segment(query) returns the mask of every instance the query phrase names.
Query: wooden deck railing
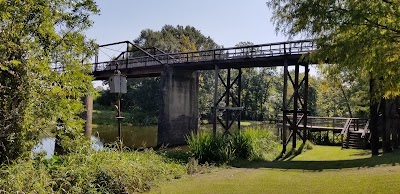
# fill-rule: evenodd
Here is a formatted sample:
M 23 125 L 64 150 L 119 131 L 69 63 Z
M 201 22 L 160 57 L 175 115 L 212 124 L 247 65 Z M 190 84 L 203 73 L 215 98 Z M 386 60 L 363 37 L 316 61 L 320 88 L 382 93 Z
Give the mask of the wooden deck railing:
M 368 119 L 355 118 L 333 117 L 323 117 L 307 116 L 307 124 L 306 129 L 310 131 L 332 131 L 335 133 L 340 133 L 342 142 L 343 143 L 348 140 L 348 138 L 344 139 L 348 134 L 350 132 L 358 132 L 362 133 L 361 137 L 364 138 L 367 133 L 369 133 L 368 128 Z M 278 127 L 282 127 L 283 123 L 283 116 L 279 114 L 277 123 Z M 298 123 L 298 128 L 304 128 L 304 126 L 299 122 Z M 298 115 L 298 120 L 299 121 L 303 118 L 303 115 Z M 293 115 L 288 115 L 289 119 L 293 117 Z M 290 126 L 288 123 L 289 128 L 290 130 Z

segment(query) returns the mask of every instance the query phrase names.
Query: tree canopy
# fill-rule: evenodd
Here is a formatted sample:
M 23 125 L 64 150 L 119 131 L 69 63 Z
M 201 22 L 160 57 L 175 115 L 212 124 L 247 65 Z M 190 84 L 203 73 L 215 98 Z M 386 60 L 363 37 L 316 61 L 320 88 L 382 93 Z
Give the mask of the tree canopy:
M 266 3 L 273 11 L 273 16 L 272 20 L 275 22 L 277 31 L 282 32 L 290 37 L 299 36 L 314 39 L 318 45 L 319 50 L 312 56 L 324 63 L 327 61 L 331 64 L 337 64 L 328 66 L 328 72 L 335 74 L 339 72 L 347 72 L 354 78 L 361 77 L 384 81 L 377 84 L 381 88 L 376 94 L 376 98 L 384 94 L 387 97 L 394 97 L 400 95 L 400 63 L 398 50 L 400 46 L 400 2 L 388 0 L 372 0 L 368 1 L 356 0 L 270 0 Z
M 216 48 L 219 46 L 210 38 L 202 34 L 201 31 L 191 26 L 180 26 L 164 25 L 161 30 L 157 31 L 149 29 L 142 30 L 138 38 L 134 39 L 134 43 L 141 47 L 146 48 L 155 47 L 169 53 L 186 52 Z M 122 96 L 121 103 L 123 111 L 130 111 L 136 117 L 130 120 L 136 124 L 153 124 L 157 122 L 160 93 L 160 78 L 136 78 L 134 79 L 128 79 L 128 93 Z M 213 82 L 213 76 L 212 72 L 200 72 L 199 75 L 200 84 L 199 91 L 199 106 L 200 112 L 205 112 L 201 110 L 208 110 L 211 106 Z M 103 91 L 101 96 L 95 101 L 99 104 L 106 106 L 112 104 L 115 100 L 107 91 Z
M 83 35 L 83 31 L 91 26 L 90 16 L 99 12 L 94 0 L 15 0 L 11 1 L 3 0 L 0 4 L 0 126 L 0 163 L 17 157 L 24 153 L 30 153 L 32 146 L 36 144 L 40 133 L 51 132 L 59 135 L 65 140 L 78 140 L 82 133 L 83 120 L 79 119 L 79 115 L 83 110 L 83 106 L 80 100 L 86 94 L 92 91 L 89 60 L 94 52 L 94 43 Z M 63 141 L 64 147 L 71 148 L 77 145 L 75 141 Z M 60 125 L 61 120 L 63 127 L 56 127 Z

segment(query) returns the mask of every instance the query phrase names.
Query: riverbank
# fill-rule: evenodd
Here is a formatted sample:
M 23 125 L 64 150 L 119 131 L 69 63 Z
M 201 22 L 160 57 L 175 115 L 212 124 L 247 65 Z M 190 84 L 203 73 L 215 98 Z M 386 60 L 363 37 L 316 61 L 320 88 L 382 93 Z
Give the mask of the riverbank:
M 0 177 L 0 193 L 123 193 L 144 192 L 149 190 L 157 185 L 161 182 L 179 178 L 186 173 L 186 166 L 165 157 L 151 150 L 147 150 L 140 152 L 135 151 L 127 152 L 120 150 L 116 146 L 116 149 L 112 149 L 100 151 L 96 151 L 89 149 L 61 156 L 54 156 L 50 159 L 46 159 L 39 157 L 33 160 L 21 160 L 15 161 L 15 163 L 1 166 Z

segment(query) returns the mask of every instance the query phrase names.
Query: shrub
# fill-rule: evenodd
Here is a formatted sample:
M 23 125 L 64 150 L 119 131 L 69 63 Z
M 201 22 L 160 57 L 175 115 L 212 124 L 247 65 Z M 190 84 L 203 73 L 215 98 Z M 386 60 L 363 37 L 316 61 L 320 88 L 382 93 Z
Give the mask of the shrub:
M 250 154 L 248 159 L 253 160 L 265 160 L 269 161 L 274 159 L 281 153 L 280 144 L 277 140 L 276 142 L 276 137 L 271 131 L 259 128 L 252 128 L 247 130 L 243 131 L 243 136 L 247 136 L 247 139 L 250 139 L 250 148 L 251 146 Z
M 194 157 L 198 159 L 200 163 L 210 162 L 214 163 L 218 163 L 224 160 L 221 158 L 227 158 L 223 156 L 222 155 L 222 151 L 224 144 L 224 137 L 220 134 L 218 134 L 214 137 L 211 132 L 202 131 L 197 134 L 197 135 L 193 133 L 189 136 L 186 138 L 189 146 L 189 148 Z
M 162 156 L 158 155 L 153 150 L 147 150 L 143 152 L 126 152 L 111 150 L 107 151 L 84 153 L 78 153 L 57 157 L 47 160 L 40 159 L 23 161 L 9 165 L 5 165 L 1 168 L 0 179 L 0 193 L 69 193 L 123 193 L 144 192 L 157 185 L 159 181 L 177 178 L 186 173 L 185 166 L 171 161 Z
M 226 135 L 219 134 L 214 135 L 210 132 L 206 131 L 202 131 L 197 134 L 192 134 L 186 138 L 192 155 L 202 163 L 208 162 L 220 164 L 229 162 L 238 159 L 243 159 L 254 160 L 259 159 L 268 160 L 279 154 L 278 147 L 278 143 L 274 140 L 276 139 L 271 132 L 264 129 L 246 129 L 245 131 L 233 133 L 234 134 Z

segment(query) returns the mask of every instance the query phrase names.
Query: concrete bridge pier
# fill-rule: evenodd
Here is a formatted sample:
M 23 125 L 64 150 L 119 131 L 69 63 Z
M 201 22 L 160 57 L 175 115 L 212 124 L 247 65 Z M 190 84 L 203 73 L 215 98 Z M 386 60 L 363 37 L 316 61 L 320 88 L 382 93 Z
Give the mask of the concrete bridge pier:
M 198 126 L 198 73 L 193 70 L 188 70 L 180 68 L 176 68 L 169 66 L 165 66 L 161 74 L 161 98 L 158 129 L 158 134 L 157 143 L 159 146 L 164 145 L 172 146 L 177 145 L 182 145 L 186 143 L 185 136 L 190 134 L 192 132 L 197 132 Z

